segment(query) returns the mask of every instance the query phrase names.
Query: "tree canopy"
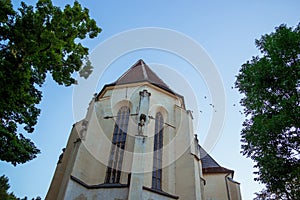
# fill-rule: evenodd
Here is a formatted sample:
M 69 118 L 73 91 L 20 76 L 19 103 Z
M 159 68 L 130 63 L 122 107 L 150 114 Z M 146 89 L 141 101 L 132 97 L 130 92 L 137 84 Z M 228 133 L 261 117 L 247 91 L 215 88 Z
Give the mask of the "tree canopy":
M 95 20 L 90 18 L 88 9 L 83 7 L 76 1 L 72 5 L 66 5 L 64 9 L 54 6 L 51 0 L 38 0 L 35 6 L 26 5 L 23 1 L 19 9 L 14 11 L 11 0 L 0 0 L 0 97 L 0 160 L 9 162 L 14 165 L 28 161 L 34 158 L 40 151 L 31 140 L 27 138 L 19 131 L 18 127 L 23 127 L 26 133 L 32 133 L 38 117 L 40 113 L 40 109 L 36 107 L 40 102 L 42 98 L 42 93 L 39 88 L 44 84 L 47 74 L 51 74 L 53 79 L 60 85 L 69 86 L 77 82 L 71 75 L 81 69 L 82 64 L 88 60 L 88 48 L 84 47 L 79 41 L 87 37 L 92 38 L 96 37 L 101 30 L 96 24 Z M 89 67 L 88 71 L 92 71 Z
M 267 189 L 263 191 L 264 195 L 268 194 L 285 199 L 300 199 L 300 93 L 300 24 L 294 28 L 281 25 L 276 28 L 274 32 L 264 35 L 258 40 L 255 43 L 261 54 L 255 57 L 243 64 L 240 70 L 235 83 L 238 89 L 244 96 L 241 101 L 241 105 L 244 106 L 244 112 L 246 116 L 241 134 L 242 138 L 242 153 L 255 161 L 257 170 L 255 180 L 259 181 L 265 184 Z
M 17 200 L 17 199 L 13 193 L 9 193 L 8 191 L 10 187 L 9 183 L 8 182 L 8 178 L 6 176 L 2 175 L 0 178 L 0 198 L 3 200 Z
M 5 175 L 1 175 L 3 176 L 0 176 L 0 199 L 3 200 L 26 200 L 29 198 L 25 197 L 21 199 L 16 197 L 13 193 L 14 192 L 8 192 L 8 191 L 10 187 L 9 182 L 9 180 Z M 32 198 L 32 200 L 41 200 L 41 198 L 39 196 L 35 198 Z

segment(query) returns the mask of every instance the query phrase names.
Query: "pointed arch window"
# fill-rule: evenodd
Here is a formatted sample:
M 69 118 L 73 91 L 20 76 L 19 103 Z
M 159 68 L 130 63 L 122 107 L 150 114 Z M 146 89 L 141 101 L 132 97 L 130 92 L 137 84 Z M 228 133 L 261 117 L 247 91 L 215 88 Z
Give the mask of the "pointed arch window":
M 130 109 L 126 106 L 124 106 L 119 109 L 117 116 L 116 122 L 115 123 L 112 141 L 112 143 L 109 160 L 106 174 L 105 183 L 119 183 L 120 181 L 122 165 L 126 139 L 127 133 L 128 124 L 130 113 Z
M 162 184 L 161 186 L 162 180 L 162 161 L 163 133 L 163 129 L 164 121 L 163 116 L 159 111 L 156 115 L 155 120 L 155 125 L 154 144 L 153 162 L 152 181 L 152 188 L 157 190 L 161 190 L 162 188 Z

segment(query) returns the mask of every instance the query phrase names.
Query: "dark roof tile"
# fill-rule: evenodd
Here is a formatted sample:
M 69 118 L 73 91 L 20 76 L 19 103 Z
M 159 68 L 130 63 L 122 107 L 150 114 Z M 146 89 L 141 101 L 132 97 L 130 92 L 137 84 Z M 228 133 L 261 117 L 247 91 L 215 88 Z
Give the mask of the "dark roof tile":
M 200 149 L 200 154 L 202 163 L 202 167 L 205 168 L 218 167 L 222 167 L 205 151 L 201 146 Z
M 141 82 L 145 81 L 153 84 L 164 89 L 166 89 L 170 91 L 172 91 L 168 86 L 168 85 L 161 80 L 149 67 L 142 59 L 140 59 L 130 68 L 116 81 L 114 83 L 115 85 L 119 85 L 132 83 Z
M 216 162 L 199 144 L 200 153 L 202 164 L 202 169 L 203 173 L 234 173 L 234 171 L 223 167 Z
M 169 87 L 166 83 L 162 82 L 164 81 L 158 77 L 155 72 L 154 73 L 146 63 L 141 59 L 140 59 L 131 67 L 119 78 L 114 82 L 109 84 L 106 84 L 99 93 L 97 99 L 102 94 L 106 87 L 113 86 L 143 82 L 147 82 L 160 88 L 172 94 L 173 94 L 182 99 L 184 109 L 185 109 L 184 98 L 183 96 L 175 92 L 171 89 Z

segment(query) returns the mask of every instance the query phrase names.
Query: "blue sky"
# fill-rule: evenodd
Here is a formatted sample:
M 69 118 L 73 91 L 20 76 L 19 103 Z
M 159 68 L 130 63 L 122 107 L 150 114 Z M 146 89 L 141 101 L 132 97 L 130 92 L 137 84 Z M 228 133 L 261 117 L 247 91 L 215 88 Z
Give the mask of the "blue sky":
M 96 20 L 98 25 L 104 30 L 95 40 L 87 40 L 83 42 L 91 51 L 104 41 L 121 32 L 137 28 L 150 27 L 166 28 L 177 31 L 191 38 L 202 46 L 215 64 L 223 81 L 226 97 L 226 117 L 221 136 L 211 154 L 219 163 L 225 167 L 235 170 L 235 180 L 241 183 L 242 199 L 253 199 L 253 193 L 258 191 L 263 187 L 253 180 L 254 164 L 251 159 L 243 157 L 240 153 L 240 132 L 242 128 L 243 116 L 238 112 L 243 109 L 237 105 L 241 97 L 236 90 L 230 89 L 234 84 L 236 74 L 243 63 L 259 53 L 255 46 L 254 41 L 264 34 L 272 32 L 276 26 L 284 23 L 290 26 L 296 26 L 300 21 L 299 9 L 300 2 L 296 0 L 278 1 L 280 0 L 224 1 L 209 0 L 169 1 L 165 0 L 139 1 L 135 0 L 125 1 L 111 1 L 81 0 L 81 4 L 90 9 L 90 15 Z M 49 77 L 43 87 L 43 99 L 40 105 L 42 111 L 34 133 L 26 136 L 30 137 L 41 150 L 41 154 L 34 160 L 22 165 L 15 167 L 4 162 L 0 162 L 0 173 L 9 176 L 11 189 L 18 197 L 34 197 L 38 196 L 45 197 L 51 181 L 61 149 L 65 147 L 72 125 L 78 118 L 74 119 L 73 91 L 75 87 L 63 87 L 56 84 Z M 165 52 L 146 50 L 142 50 L 123 55 L 112 64 L 96 87 L 95 92 L 99 92 L 103 84 L 113 82 L 141 57 L 147 63 L 157 63 L 173 68 L 179 74 L 184 74 L 183 66 L 188 66 L 182 59 Z M 203 81 L 198 79 L 199 85 L 193 81 L 187 80 L 197 96 L 197 109 L 191 105 L 187 105 L 188 109 L 205 111 L 198 118 L 200 128 L 195 130 L 199 136 L 200 140 L 204 138 L 203 134 L 212 115 L 209 111 L 209 100 L 202 98 L 210 95 Z M 165 80 L 165 74 L 158 74 L 172 88 L 180 93 L 180 88 L 172 87 L 172 80 Z M 66 3 L 72 3 L 70 0 L 65 1 L 53 0 L 55 5 L 62 6 Z M 18 6 L 21 1 L 13 0 L 14 6 Z M 29 4 L 34 4 L 35 1 L 25 1 Z M 84 114 L 88 101 L 85 108 L 80 108 Z M 184 79 L 189 79 L 187 71 Z

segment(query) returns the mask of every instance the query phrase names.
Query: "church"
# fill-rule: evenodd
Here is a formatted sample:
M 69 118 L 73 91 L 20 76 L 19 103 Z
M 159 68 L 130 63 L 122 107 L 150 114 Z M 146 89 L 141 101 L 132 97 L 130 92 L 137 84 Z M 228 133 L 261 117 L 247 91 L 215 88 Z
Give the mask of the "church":
M 189 200 L 241 200 L 240 184 L 233 179 L 234 171 L 221 166 L 201 147 L 193 129 L 193 119 L 192 112 L 186 109 L 184 97 L 174 91 L 166 84 L 159 77 L 143 60 L 139 60 L 113 83 L 104 85 L 101 91 L 93 97 L 89 105 L 85 118 L 73 125 L 67 144 L 59 158 L 53 178 L 46 197 L 49 200 L 94 200 L 98 199 L 109 200 L 172 200 L 176 199 Z

